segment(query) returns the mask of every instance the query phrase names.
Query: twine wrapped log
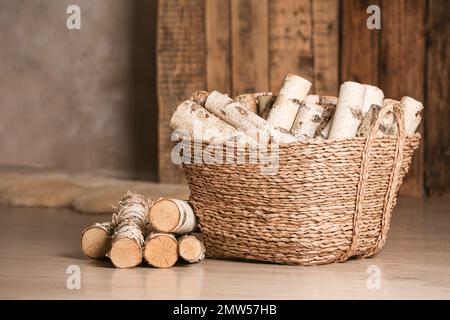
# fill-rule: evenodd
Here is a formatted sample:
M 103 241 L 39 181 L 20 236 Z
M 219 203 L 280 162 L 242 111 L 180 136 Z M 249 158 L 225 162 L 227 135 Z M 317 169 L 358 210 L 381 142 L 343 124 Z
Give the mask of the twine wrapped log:
M 114 265 L 118 268 L 130 268 L 136 266 L 142 262 L 142 248 L 144 244 L 144 234 L 146 230 L 148 213 L 151 203 L 142 195 L 128 192 L 119 203 L 118 210 L 112 215 L 112 222 L 116 227 L 114 231 L 112 246 L 108 255 Z
M 186 138 L 202 141 L 208 143 L 222 143 L 231 139 L 238 139 L 246 143 L 256 144 L 256 141 L 255 141 L 238 131 L 233 127 L 212 114 L 194 101 L 188 100 L 178 106 L 171 119 L 170 124 L 171 128 L 180 130 L 182 133 L 190 135 Z
M 375 86 L 369 85 L 364 85 L 365 90 L 364 95 L 364 100 L 362 106 L 362 113 L 364 117 L 369 110 L 372 105 L 375 105 L 382 106 L 383 101 L 384 97 L 384 94 L 382 90 Z
M 94 259 L 105 258 L 107 253 L 111 248 L 111 237 L 113 233 L 114 228 L 112 222 L 103 222 L 101 223 L 95 223 L 94 225 L 90 226 L 82 231 L 81 240 L 81 247 L 84 254 L 88 257 Z
M 190 263 L 195 263 L 200 261 L 205 258 L 205 247 L 199 235 L 195 234 L 190 234 L 192 235 L 187 235 L 183 236 L 178 239 L 178 248 L 179 256 L 184 260 Z
M 178 259 L 178 246 L 177 239 L 173 235 L 164 233 L 152 233 L 147 237 L 144 249 L 144 257 L 147 262 L 151 265 L 158 268 L 168 268 L 174 266 Z
M 207 110 L 228 123 L 248 136 L 260 142 L 264 143 L 268 140 L 279 143 L 289 143 L 297 141 L 297 139 L 288 133 L 275 128 L 262 118 L 255 113 L 247 110 L 241 106 L 240 102 L 234 102 L 227 96 L 216 91 L 210 92 L 210 94 L 206 102 L 205 107 Z
M 264 119 L 268 119 L 267 118 L 270 112 L 274 102 L 276 98 L 277 97 L 271 94 L 273 93 L 263 93 L 263 94 L 257 96 L 258 106 L 258 115 Z
M 320 123 L 316 130 L 315 137 L 320 137 L 324 139 L 328 139 L 329 130 L 331 126 L 331 120 L 334 114 L 338 100 L 338 98 L 333 96 L 320 96 L 319 100 L 319 104 L 323 107 L 323 111 Z
M 157 231 L 178 234 L 186 234 L 194 231 L 197 227 L 195 214 L 194 214 L 193 210 L 187 201 L 176 199 L 164 199 L 162 198 L 155 202 L 151 208 L 149 214 L 149 219 L 150 223 Z
M 207 91 L 202 90 L 198 90 L 191 94 L 189 100 L 191 100 L 200 105 L 204 108 L 205 104 L 207 98 L 209 94 Z
M 312 85 L 309 81 L 299 76 L 291 74 L 288 74 L 285 78 L 278 95 L 267 118 L 268 122 L 275 127 L 284 129 L 290 131 L 300 107 L 300 104 L 307 95 Z
M 339 99 L 330 129 L 328 139 L 340 139 L 351 138 L 355 136 L 359 125 L 363 117 L 362 112 L 362 106 L 364 99 L 365 88 L 362 84 L 348 81 L 350 82 L 345 82 L 340 86 Z
M 320 99 L 318 95 L 309 95 L 303 101 L 300 108 L 295 120 L 291 131 L 294 137 L 298 138 L 300 141 L 308 139 L 313 138 L 322 120 L 322 116 L 324 109 L 319 103 Z
M 240 103 L 242 107 L 246 109 L 255 113 L 257 113 L 257 98 L 256 94 L 255 94 L 245 93 L 247 94 L 242 94 L 235 97 L 234 101 Z

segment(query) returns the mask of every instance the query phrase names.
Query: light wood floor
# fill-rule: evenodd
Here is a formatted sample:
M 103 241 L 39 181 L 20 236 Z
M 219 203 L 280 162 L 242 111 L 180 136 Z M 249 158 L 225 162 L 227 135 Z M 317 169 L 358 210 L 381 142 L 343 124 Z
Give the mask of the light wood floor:
M 185 265 L 163 270 L 144 266 L 128 270 L 118 270 L 111 267 L 110 263 L 89 260 L 82 255 L 79 248 L 80 231 L 86 226 L 96 221 L 107 220 L 107 216 L 89 216 L 66 210 L 56 210 L 21 208 L 0 208 L 0 298 L 7 299 L 68 299 L 283 299 L 314 299 L 318 298 L 333 299 L 341 298 L 360 299 L 408 299 L 425 298 L 450 299 L 450 198 L 437 200 L 427 200 L 401 199 L 394 213 L 392 226 L 386 248 L 375 258 L 364 260 L 352 260 L 345 263 L 314 267 L 299 267 L 254 263 L 207 260 L 197 265 Z M 81 270 L 81 290 L 68 290 L 66 286 L 66 269 L 71 265 L 78 265 Z M 380 289 L 368 289 L 367 282 L 369 265 L 381 271 Z

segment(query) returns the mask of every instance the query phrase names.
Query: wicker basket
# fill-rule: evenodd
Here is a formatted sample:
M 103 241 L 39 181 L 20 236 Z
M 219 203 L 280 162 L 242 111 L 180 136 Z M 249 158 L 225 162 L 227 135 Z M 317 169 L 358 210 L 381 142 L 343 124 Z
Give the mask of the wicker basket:
M 414 150 L 419 147 L 420 134 L 405 137 L 402 110 L 398 105 L 391 109 L 383 108 L 369 138 L 355 138 L 338 141 L 316 139 L 305 142 L 299 142 L 280 147 L 278 175 L 262 175 L 259 164 L 231 165 L 183 164 L 191 194 L 190 201 L 198 217 L 208 257 L 221 258 L 245 259 L 295 265 L 314 265 L 345 261 L 351 257 L 364 258 L 376 254 L 385 244 L 392 210 L 396 203 L 397 192 L 410 165 Z M 397 119 L 397 137 L 375 138 L 381 118 L 389 111 L 393 111 Z

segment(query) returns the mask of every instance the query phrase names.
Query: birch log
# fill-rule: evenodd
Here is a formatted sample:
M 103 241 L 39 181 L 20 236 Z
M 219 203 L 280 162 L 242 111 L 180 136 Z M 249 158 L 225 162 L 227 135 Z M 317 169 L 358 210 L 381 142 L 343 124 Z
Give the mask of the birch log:
M 383 101 L 384 97 L 384 94 L 382 90 L 375 86 L 369 85 L 364 85 L 365 90 L 364 93 L 364 99 L 362 107 L 362 113 L 364 117 L 369 110 L 372 105 L 375 105 L 382 106 Z
M 144 249 L 144 257 L 147 262 L 151 265 L 158 268 L 168 268 L 174 266 L 178 259 L 178 244 L 176 239 L 173 235 L 164 233 L 152 233 L 147 237 Z
M 320 99 L 318 95 L 309 95 L 303 101 L 300 108 L 295 120 L 291 131 L 294 137 L 298 138 L 300 141 L 309 139 L 314 137 L 315 133 L 321 122 L 322 116 L 324 109 L 319 103 Z
M 363 85 L 355 82 L 345 82 L 340 86 L 339 98 L 338 102 L 329 133 L 329 139 L 342 139 L 354 137 L 357 131 L 359 125 L 362 119 L 362 106 L 364 98 L 365 89 Z
M 239 102 L 234 102 L 227 96 L 216 91 L 210 92 L 210 94 L 206 102 L 205 107 L 209 111 L 245 134 L 261 143 L 265 143 L 269 141 L 280 143 L 290 143 L 298 140 L 290 134 L 277 129 L 264 119 L 260 117 L 255 113 L 243 108 Z
M 406 135 L 410 135 L 414 134 L 421 121 L 421 113 L 423 109 L 422 103 L 410 97 L 406 96 L 402 98 L 400 103 L 402 108 L 404 112 L 405 126 L 405 131 Z
M 207 91 L 202 90 L 198 90 L 191 94 L 189 100 L 191 100 L 204 107 L 205 105 L 206 100 L 209 94 Z
M 225 111 L 225 107 L 230 104 L 234 102 L 233 101 L 230 97 L 217 91 L 212 91 L 209 95 L 205 103 L 205 108 L 210 112 L 218 117 L 222 120 L 226 122 L 230 121 L 229 120 L 226 115 Z
M 170 126 L 174 129 L 180 129 L 180 134 L 188 134 L 188 138 L 195 140 L 199 140 L 208 143 L 222 143 L 231 139 L 240 139 L 250 144 L 256 144 L 256 142 L 235 129 L 230 125 L 209 112 L 194 101 L 188 100 L 178 106 L 170 121 Z
M 197 227 L 196 220 L 193 210 L 187 201 L 176 199 L 160 199 L 154 203 L 149 212 L 149 219 L 150 223 L 157 231 L 178 234 L 186 234 L 194 231 Z
M 258 103 L 258 115 L 264 119 L 267 119 L 274 102 L 276 98 L 277 97 L 271 94 L 273 93 L 263 93 L 265 94 L 258 95 L 257 99 Z
M 393 111 L 388 111 L 385 115 L 380 124 L 380 126 L 378 130 L 378 137 L 380 137 L 388 135 L 394 135 L 396 132 L 396 123 Z M 391 107 L 389 106 L 396 105 L 400 105 L 400 103 L 398 100 L 388 99 L 384 99 L 382 108 Z
M 279 143 L 289 143 L 297 141 L 297 139 L 287 132 L 273 127 L 270 123 L 251 111 L 248 111 L 241 107 L 240 103 L 231 103 L 224 109 L 230 124 L 237 128 L 260 143 L 268 143 L 272 142 Z
M 189 235 L 185 235 L 178 239 L 178 248 L 179 256 L 184 260 L 191 263 L 199 262 L 205 258 L 205 247 L 200 238 L 196 235 L 193 234 Z
M 373 104 L 366 113 L 361 123 L 358 128 L 356 135 L 356 137 L 367 137 L 369 136 L 381 110 L 381 106 L 374 104 Z
M 320 96 L 319 103 L 324 109 L 322 115 L 320 123 L 315 133 L 315 137 L 320 137 L 327 140 L 331 124 L 332 118 L 335 112 L 336 106 L 339 98 L 332 96 Z
M 139 264 L 142 260 L 142 248 L 144 244 L 144 234 L 146 230 L 148 212 L 150 207 L 150 202 L 142 195 L 128 192 L 119 203 L 118 210 L 112 215 L 112 222 L 116 227 L 114 231 L 112 246 L 108 255 L 114 265 L 118 268 L 130 268 Z
M 299 76 L 288 74 L 284 80 L 279 93 L 267 118 L 268 122 L 275 127 L 281 128 L 290 131 L 300 107 L 300 104 L 307 95 L 312 85 L 309 81 Z
M 257 97 L 255 94 L 245 93 L 247 94 L 242 94 L 235 97 L 234 101 L 236 102 L 240 102 L 243 108 L 244 107 L 246 109 L 255 113 L 257 113 Z
M 81 247 L 83 252 L 87 257 L 95 259 L 102 258 L 106 257 L 107 252 L 111 249 L 111 238 L 114 228 L 112 222 L 104 222 L 102 223 L 97 223 L 83 230 L 81 238 Z

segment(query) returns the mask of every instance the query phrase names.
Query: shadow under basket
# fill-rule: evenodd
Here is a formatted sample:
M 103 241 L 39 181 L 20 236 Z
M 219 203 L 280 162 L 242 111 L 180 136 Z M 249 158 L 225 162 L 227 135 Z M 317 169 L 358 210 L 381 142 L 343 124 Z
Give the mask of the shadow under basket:
M 342 140 L 330 140 L 316 139 L 279 146 L 278 159 L 278 171 L 274 176 L 262 173 L 263 164 L 183 164 L 191 194 L 190 201 L 198 218 L 208 257 L 215 258 L 245 259 L 293 265 L 316 265 L 344 261 L 352 257 L 363 258 L 375 255 L 384 246 L 389 228 L 391 214 L 396 202 L 398 190 L 410 165 L 414 151 L 419 146 L 420 134 L 405 137 L 402 111 L 399 106 L 389 109 L 383 108 L 368 138 L 354 138 Z M 396 136 L 377 137 L 377 131 L 382 119 L 387 112 L 393 112 L 397 120 Z

